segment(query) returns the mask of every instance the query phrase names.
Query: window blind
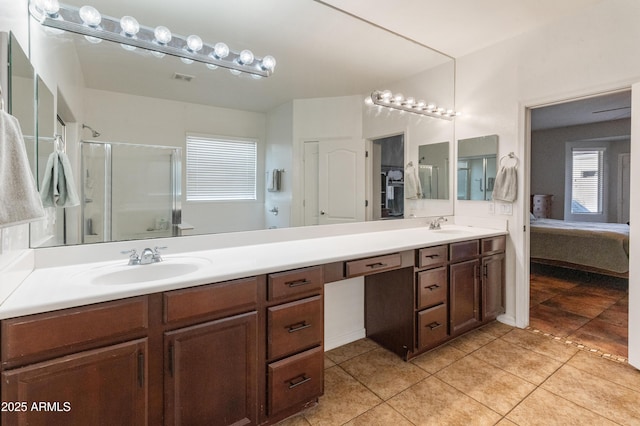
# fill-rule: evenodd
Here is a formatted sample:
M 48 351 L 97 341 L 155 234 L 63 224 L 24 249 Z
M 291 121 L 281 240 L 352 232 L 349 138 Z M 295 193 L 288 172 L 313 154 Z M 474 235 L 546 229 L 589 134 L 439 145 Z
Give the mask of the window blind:
M 572 194 L 571 213 L 602 213 L 602 204 L 604 183 L 603 174 L 603 165 L 604 149 L 599 148 L 597 149 L 572 149 Z
M 226 140 L 214 138 L 187 136 L 186 145 L 186 195 L 187 201 L 219 201 L 242 200 L 256 200 L 257 150 L 257 142 L 248 140 Z

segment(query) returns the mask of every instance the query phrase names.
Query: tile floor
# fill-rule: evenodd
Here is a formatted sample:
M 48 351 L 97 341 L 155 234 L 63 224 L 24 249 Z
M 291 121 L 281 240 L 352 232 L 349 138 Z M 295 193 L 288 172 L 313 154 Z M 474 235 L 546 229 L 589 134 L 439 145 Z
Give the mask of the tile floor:
M 341 425 L 394 426 L 417 425 L 546 425 L 640 425 L 640 372 L 626 364 L 607 359 L 576 347 L 532 331 L 513 328 L 496 321 L 458 338 L 407 363 L 368 339 L 363 339 L 325 353 L 325 393 L 317 405 L 281 422 L 279 426 Z
M 628 354 L 628 281 L 629 280 L 539 265 L 532 265 L 530 285 L 530 327 L 598 350 L 605 354 L 626 358 Z

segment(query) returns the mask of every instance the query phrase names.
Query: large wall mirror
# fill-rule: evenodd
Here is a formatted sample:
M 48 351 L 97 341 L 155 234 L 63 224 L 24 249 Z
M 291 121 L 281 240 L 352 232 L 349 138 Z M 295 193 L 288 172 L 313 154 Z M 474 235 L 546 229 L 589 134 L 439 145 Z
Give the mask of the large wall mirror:
M 457 183 L 458 181 L 457 196 L 459 200 L 491 201 L 492 195 L 496 174 L 497 167 L 498 135 L 489 135 L 485 136 L 458 140 Z
M 449 157 L 449 142 L 441 142 L 436 144 L 420 145 L 418 153 L 419 175 L 424 199 L 434 199 L 449 200 L 449 176 L 450 172 Z
M 332 223 L 328 221 L 331 200 L 348 200 L 364 207 L 370 190 L 364 167 L 354 175 L 354 185 L 338 185 L 337 175 L 324 161 L 345 147 L 364 157 L 366 142 L 398 134 L 405 134 L 404 163 L 418 163 L 418 146 L 453 139 L 453 122 L 366 105 L 363 99 L 374 90 L 388 90 L 454 108 L 454 59 L 313 0 L 245 0 L 215 3 L 215 13 L 198 11 L 198 2 L 171 2 L 155 8 L 146 2 L 94 0 L 89 3 L 106 16 L 132 15 L 144 26 L 167 25 L 176 35 L 198 34 L 206 43 L 226 42 L 233 50 L 250 49 L 258 56 L 273 55 L 278 62 L 273 75 L 264 79 L 233 75 L 226 69 L 211 70 L 199 62 L 188 64 L 168 55 L 161 58 L 144 49 L 127 50 L 118 44 L 105 41 L 95 44 L 80 35 L 45 29 L 32 17 L 30 28 L 32 63 L 57 95 L 58 106 L 62 96 L 75 121 L 65 144 L 80 186 L 84 190 L 105 180 L 98 170 L 88 170 L 86 164 L 102 162 L 102 157 L 86 160 L 86 144 L 125 144 L 175 148 L 183 153 L 180 189 L 167 180 L 166 192 L 178 191 L 180 215 L 145 210 L 138 197 L 111 196 L 128 202 L 111 203 L 110 212 L 94 215 L 96 189 L 80 201 L 93 200 L 94 205 L 67 209 L 67 223 L 77 223 L 76 238 L 53 238 L 43 246 L 158 237 L 158 230 L 167 230 L 170 235 L 216 233 Z M 256 198 L 237 201 L 201 201 L 190 197 L 187 185 L 189 164 L 186 138 L 256 141 Z M 134 188 L 161 165 L 157 162 L 129 161 L 112 169 L 113 176 L 137 178 L 122 187 Z M 118 237 L 118 230 L 96 236 L 107 216 L 132 218 L 141 228 L 127 237 Z M 447 198 L 448 167 L 439 164 L 438 185 L 431 190 L 432 198 Z M 374 218 L 358 206 L 345 221 L 361 221 Z M 350 190 L 356 195 L 327 196 L 325 192 Z M 85 1 L 70 0 L 63 3 L 80 8 Z M 232 175 L 222 185 L 230 188 L 237 182 Z M 167 198 L 160 188 L 153 187 L 158 199 Z M 273 171 L 278 171 L 278 186 L 274 189 Z M 304 210 L 310 206 L 318 211 L 313 215 Z M 453 214 L 453 201 L 444 213 Z M 308 165 L 311 158 L 319 158 L 314 165 Z M 68 221 L 70 214 L 82 219 Z M 172 222 L 181 217 L 181 227 Z M 82 238 L 89 230 L 92 238 Z M 124 164 L 138 169 L 128 171 Z

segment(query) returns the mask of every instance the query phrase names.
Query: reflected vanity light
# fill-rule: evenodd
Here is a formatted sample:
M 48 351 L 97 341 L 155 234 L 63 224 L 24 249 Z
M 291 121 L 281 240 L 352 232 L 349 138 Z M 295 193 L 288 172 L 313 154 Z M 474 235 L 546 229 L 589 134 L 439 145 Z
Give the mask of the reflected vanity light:
M 451 121 L 457 116 L 462 114 L 456 111 L 438 106 L 432 103 L 428 103 L 422 100 L 417 101 L 412 97 L 405 97 L 400 93 L 394 94 L 390 90 L 375 91 L 364 100 L 367 105 L 375 105 L 412 113 Z
M 125 16 L 120 19 L 102 15 L 92 6 L 75 7 L 62 4 L 55 0 L 30 0 L 29 9 L 31 15 L 43 26 L 84 35 L 92 44 L 104 39 L 121 44 L 126 50 L 144 49 L 152 52 L 154 56 L 161 57 L 167 54 L 180 58 L 185 63 L 199 62 L 206 64 L 211 70 L 220 67 L 228 69 L 236 75 L 243 73 L 258 77 L 269 77 L 274 71 L 277 62 L 273 56 L 256 57 L 250 50 L 232 51 L 225 43 L 219 42 L 211 46 L 195 35 L 185 37 L 171 33 L 167 27 L 161 26 L 153 28 L 140 25 L 136 19 L 130 16 Z

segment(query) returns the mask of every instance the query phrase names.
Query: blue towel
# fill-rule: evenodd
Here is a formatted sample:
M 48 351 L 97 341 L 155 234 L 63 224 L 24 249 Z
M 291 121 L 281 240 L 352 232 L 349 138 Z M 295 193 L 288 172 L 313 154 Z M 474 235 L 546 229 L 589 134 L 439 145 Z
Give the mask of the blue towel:
M 30 169 L 23 136 L 17 119 L 4 111 L 0 109 L 0 227 L 10 226 L 33 221 L 44 217 L 44 210 L 36 188 L 35 180 Z
M 80 204 L 76 190 L 71 167 L 70 162 L 67 156 L 64 152 L 58 152 L 56 149 L 49 157 L 46 165 L 40 192 L 42 202 L 45 207 L 67 207 L 76 206 Z

